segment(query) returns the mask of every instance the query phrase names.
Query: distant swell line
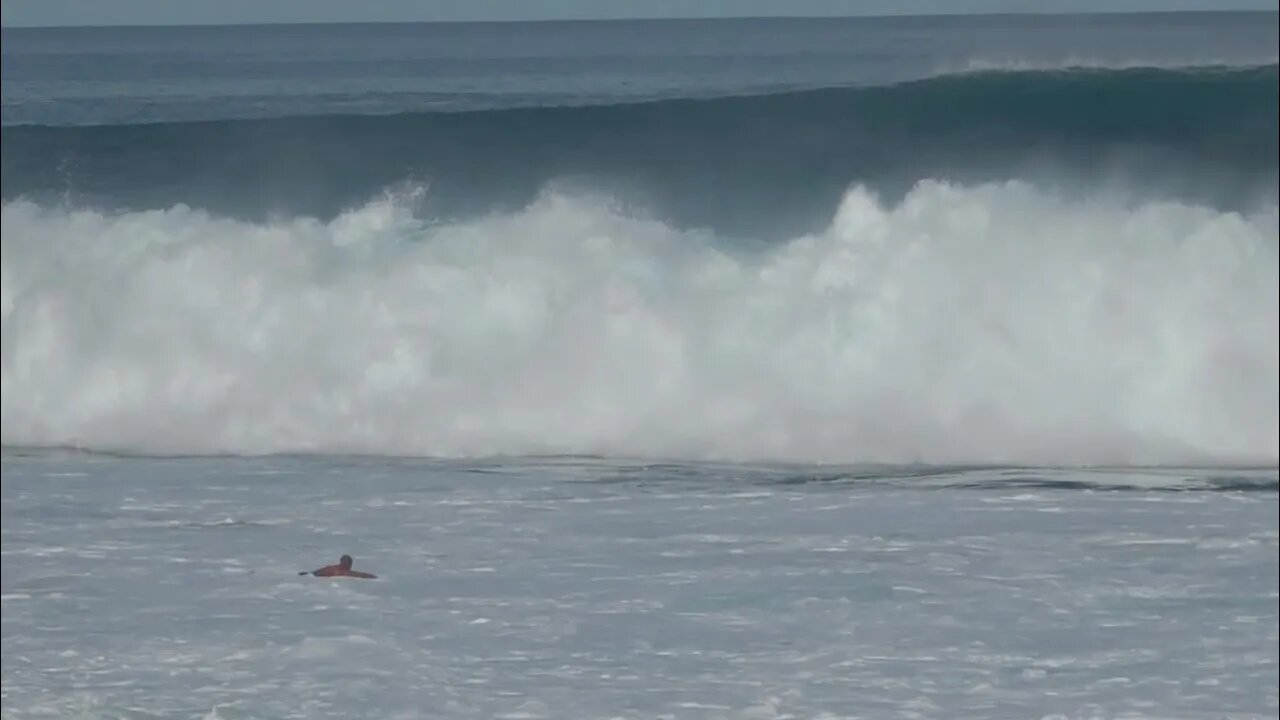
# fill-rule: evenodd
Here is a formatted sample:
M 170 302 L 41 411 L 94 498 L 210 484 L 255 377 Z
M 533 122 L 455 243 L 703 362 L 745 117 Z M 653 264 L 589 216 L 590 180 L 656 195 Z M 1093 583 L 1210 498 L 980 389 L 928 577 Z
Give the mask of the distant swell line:
M 535 104 L 533 96 L 511 108 L 453 108 L 385 114 L 350 113 L 291 115 L 263 118 L 231 118 L 218 120 L 156 121 L 84 125 L 17 123 L 6 126 L 12 129 L 60 128 L 67 131 L 158 126 L 197 126 L 303 122 L 329 122 L 363 118 L 423 118 L 444 115 L 486 116 L 525 115 L 531 112 L 617 112 L 686 105 L 713 107 L 718 104 L 803 102 L 807 98 L 873 98 L 886 95 L 901 100 L 944 92 L 955 100 L 965 93 L 1017 89 L 1018 93 L 1038 88 L 1049 93 L 1061 92 L 1070 87 L 1104 90 L 1108 87 L 1126 87 L 1142 92 L 1143 84 L 1163 84 L 1166 88 L 1248 83 L 1266 84 L 1277 77 L 1277 60 L 1252 64 L 1153 65 L 1139 63 L 1055 64 L 974 62 L 922 78 L 883 85 L 862 85 L 794 88 L 723 95 L 618 100 L 606 103 L 553 101 Z M 452 92 L 438 94 L 443 98 L 487 96 L 481 92 Z M 417 97 L 433 93 L 406 93 Z
M 1276 196 L 1278 142 L 1277 64 L 1250 67 L 1140 68 L 965 72 L 888 86 L 826 89 L 716 99 L 369 116 L 349 115 L 77 127 L 17 126 L 3 132 L 3 198 L 148 210 L 183 204 L 248 219 L 285 215 L 333 216 L 367 201 L 384 189 L 408 181 L 429 184 L 432 214 L 459 217 L 523 206 L 550 182 L 569 182 L 625 198 L 679 223 L 759 236 L 805 230 L 856 181 L 893 196 L 928 178 L 975 182 L 1021 177 L 1084 178 L 1086 186 L 1117 172 L 1131 185 L 1228 208 Z

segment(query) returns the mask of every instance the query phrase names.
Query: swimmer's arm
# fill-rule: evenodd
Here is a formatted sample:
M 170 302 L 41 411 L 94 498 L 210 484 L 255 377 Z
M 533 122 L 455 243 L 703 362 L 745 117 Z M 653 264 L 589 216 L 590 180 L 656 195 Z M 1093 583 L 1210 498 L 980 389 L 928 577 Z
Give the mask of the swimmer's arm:
M 350 571 L 349 575 L 352 577 L 364 579 L 377 579 L 376 575 L 359 571 Z

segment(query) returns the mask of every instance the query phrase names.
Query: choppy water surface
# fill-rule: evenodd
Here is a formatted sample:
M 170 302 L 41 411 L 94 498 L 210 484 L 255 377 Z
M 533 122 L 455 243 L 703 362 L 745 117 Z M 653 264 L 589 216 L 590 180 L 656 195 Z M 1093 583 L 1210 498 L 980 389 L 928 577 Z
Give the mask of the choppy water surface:
M 1277 503 L 1275 471 L 1061 471 L 1026 469 L 832 468 L 650 464 L 595 460 L 522 460 L 476 463 L 343 459 L 121 459 L 8 453 L 4 460 L 3 526 L 4 717 L 626 717 L 630 718 L 937 717 L 1273 717 L 1277 709 Z M 328 581 L 296 576 L 347 552 L 379 581 Z

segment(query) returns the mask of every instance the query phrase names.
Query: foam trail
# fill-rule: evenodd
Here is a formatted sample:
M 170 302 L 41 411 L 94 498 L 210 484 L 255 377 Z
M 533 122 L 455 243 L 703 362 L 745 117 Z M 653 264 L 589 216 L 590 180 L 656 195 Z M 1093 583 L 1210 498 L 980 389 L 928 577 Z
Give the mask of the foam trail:
M 394 198 L 375 202 L 325 223 L 303 218 L 251 225 L 184 208 L 108 215 L 11 201 L 3 207 L 3 440 L 6 445 L 70 446 L 151 453 L 349 452 L 453 456 L 529 453 L 595 453 L 695 458 L 910 462 L 1125 463 L 1276 462 L 1278 453 L 1277 208 L 1246 216 L 1179 204 L 1069 200 L 1018 182 L 967 187 L 926 181 L 891 208 L 857 188 L 847 194 L 827 231 L 748 254 L 711 235 L 678 231 L 658 221 L 628 216 L 602 200 L 549 192 L 523 211 L 452 224 L 425 223 Z
M 1018 57 L 993 58 L 989 57 L 967 59 L 963 61 L 939 64 L 931 75 L 940 76 L 961 74 L 994 73 L 1060 72 L 1153 69 L 1174 70 L 1186 72 L 1221 72 L 1237 68 L 1259 68 L 1280 63 L 1280 57 L 1273 53 L 1227 56 L 1212 58 L 1197 58 L 1195 63 L 1178 60 L 1136 57 L 1121 59 L 1072 55 L 1055 59 L 1032 60 Z

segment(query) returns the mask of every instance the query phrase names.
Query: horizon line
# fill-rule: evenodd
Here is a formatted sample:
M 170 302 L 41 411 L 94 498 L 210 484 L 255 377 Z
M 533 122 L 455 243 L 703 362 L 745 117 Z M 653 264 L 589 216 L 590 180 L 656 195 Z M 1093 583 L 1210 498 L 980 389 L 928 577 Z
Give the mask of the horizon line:
M 363 20 L 268 20 L 253 22 L 129 23 L 54 25 L 34 24 L 0 24 L 1 30 L 189 28 L 288 26 L 375 25 L 421 25 L 436 24 L 461 25 L 474 24 L 478 25 L 580 23 L 748 21 L 757 20 L 872 20 L 1048 17 L 1098 17 L 1205 14 L 1222 15 L 1280 15 L 1280 9 L 1209 9 L 1129 10 L 1099 10 L 1080 12 L 1054 10 L 1007 12 L 949 13 L 856 14 L 850 15 L 759 15 L 725 16 L 576 17 L 511 19 Z

